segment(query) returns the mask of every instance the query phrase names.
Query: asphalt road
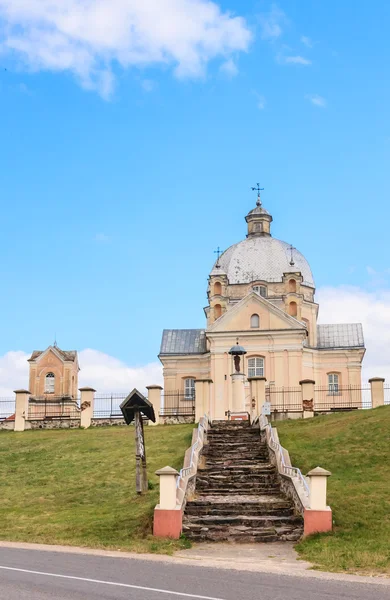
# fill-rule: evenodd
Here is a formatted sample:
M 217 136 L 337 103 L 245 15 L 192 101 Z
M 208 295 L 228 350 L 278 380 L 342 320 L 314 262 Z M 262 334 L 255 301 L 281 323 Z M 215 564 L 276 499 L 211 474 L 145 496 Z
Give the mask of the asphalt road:
M 244 571 L 237 571 L 137 559 L 123 558 L 8 548 L 2 547 L 0 551 L 0 600 L 11 600 L 148 600 L 170 600 L 191 599 L 216 600 L 390 600 L 390 587 L 368 583 L 360 583 Z

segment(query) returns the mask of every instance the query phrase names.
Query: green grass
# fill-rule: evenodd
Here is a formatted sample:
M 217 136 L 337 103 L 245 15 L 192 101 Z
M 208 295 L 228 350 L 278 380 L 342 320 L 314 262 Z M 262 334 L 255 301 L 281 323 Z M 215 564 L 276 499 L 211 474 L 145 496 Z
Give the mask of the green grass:
M 331 471 L 332 475 L 328 480 L 328 502 L 333 510 L 334 530 L 331 534 L 313 535 L 298 544 L 297 549 L 302 558 L 309 560 L 319 568 L 331 571 L 344 571 L 371 574 L 390 574 L 390 405 L 378 409 L 318 417 L 306 420 L 288 421 L 278 424 L 281 444 L 289 450 L 293 465 L 301 468 L 304 474 L 318 465 Z
M 134 429 L 130 427 L 117 427 L 81 430 L 26 431 L 22 433 L 0 431 L 0 539 L 10 541 L 62 544 L 142 552 L 157 552 L 168 553 L 188 543 L 184 540 L 174 541 L 156 539 L 152 537 L 153 510 L 158 501 L 159 492 L 158 477 L 154 475 L 156 470 L 168 465 L 178 469 L 182 468 L 184 453 L 191 443 L 193 425 L 176 425 L 172 426 L 145 427 L 146 448 L 150 489 L 143 497 L 135 494 L 135 452 Z

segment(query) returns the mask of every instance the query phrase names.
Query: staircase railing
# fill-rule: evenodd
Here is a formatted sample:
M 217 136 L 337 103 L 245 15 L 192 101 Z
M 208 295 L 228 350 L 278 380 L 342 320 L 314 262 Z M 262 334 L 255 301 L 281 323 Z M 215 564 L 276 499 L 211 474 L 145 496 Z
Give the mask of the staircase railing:
M 261 415 L 253 421 L 253 425 L 259 423 L 260 430 L 268 431 L 267 440 L 268 444 L 275 454 L 278 467 L 280 473 L 289 477 L 292 481 L 300 499 L 304 507 L 310 507 L 310 489 L 307 481 L 299 468 L 291 466 L 291 464 L 287 464 L 285 456 L 289 456 L 288 451 L 281 445 L 278 439 L 277 434 L 265 415 Z
M 182 505 L 185 497 L 189 478 L 196 474 L 197 470 L 199 456 L 204 444 L 206 434 L 211 424 L 211 420 L 209 416 L 205 414 L 199 421 L 196 438 L 190 449 L 189 465 L 181 469 L 176 483 L 177 491 L 177 504 Z

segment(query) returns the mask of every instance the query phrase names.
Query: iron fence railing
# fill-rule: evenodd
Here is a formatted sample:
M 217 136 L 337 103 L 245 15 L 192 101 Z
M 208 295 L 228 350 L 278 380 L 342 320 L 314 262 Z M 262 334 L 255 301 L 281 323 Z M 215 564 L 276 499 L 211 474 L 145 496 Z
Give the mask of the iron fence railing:
M 178 391 L 173 391 L 171 392 L 165 392 L 162 397 L 160 412 L 160 416 L 195 416 L 195 393 L 191 391 L 191 393 L 185 393 Z
M 94 400 L 94 405 L 93 418 L 98 419 L 119 419 L 123 418 L 122 410 L 121 412 L 120 405 L 129 393 L 122 393 L 96 394 Z
M 15 397 L 0 397 L 0 421 L 7 420 L 14 420 L 15 412 Z
M 384 388 L 384 404 L 386 405 L 390 405 L 390 385 L 386 385 L 385 383 Z
M 43 397 L 30 397 L 28 408 L 28 420 L 32 421 L 36 420 L 51 419 L 55 420 L 72 419 L 80 419 L 80 415 L 79 398 L 75 398 L 60 396 L 54 396 L 49 398 Z
M 284 387 L 266 386 L 266 402 L 270 402 L 270 408 L 271 412 L 298 412 L 302 411 L 302 392 L 301 387 Z
M 328 412 L 354 410 L 365 408 L 371 408 L 371 393 L 370 386 L 358 385 L 352 385 L 338 386 L 316 386 L 314 389 L 314 412 Z

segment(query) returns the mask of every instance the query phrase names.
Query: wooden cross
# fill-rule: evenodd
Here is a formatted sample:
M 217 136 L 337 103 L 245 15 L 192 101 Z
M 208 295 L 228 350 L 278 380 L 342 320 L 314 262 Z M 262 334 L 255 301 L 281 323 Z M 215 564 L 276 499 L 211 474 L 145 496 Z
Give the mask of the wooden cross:
M 217 259 L 216 266 L 219 266 L 219 261 L 220 257 L 223 252 L 222 250 L 221 252 L 219 245 L 218 248 L 215 250 L 214 251 L 215 254 L 217 254 Z
M 297 249 L 291 245 L 290 245 L 288 249 L 289 251 L 290 249 L 290 266 L 294 266 L 295 264 L 293 257 L 293 251 Z

